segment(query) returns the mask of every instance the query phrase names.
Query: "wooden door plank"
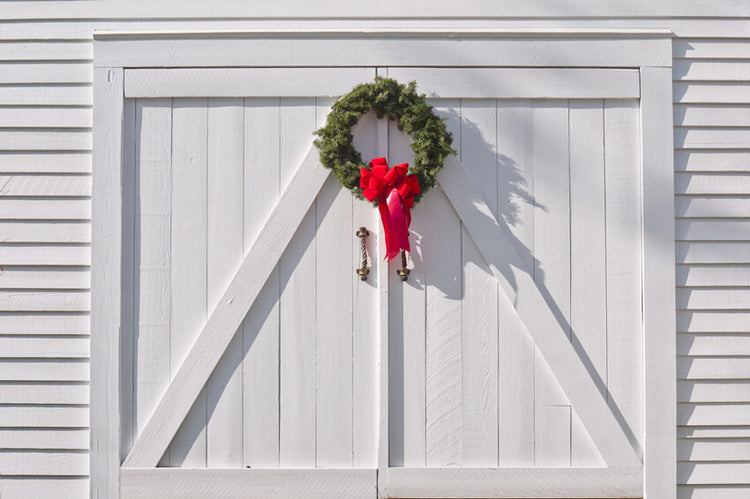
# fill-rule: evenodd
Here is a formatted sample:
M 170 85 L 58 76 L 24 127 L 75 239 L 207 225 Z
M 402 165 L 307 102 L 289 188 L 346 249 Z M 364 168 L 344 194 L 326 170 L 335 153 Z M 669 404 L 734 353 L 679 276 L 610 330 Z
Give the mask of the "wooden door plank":
M 136 205 L 136 248 L 135 267 L 138 274 L 137 292 L 135 309 L 136 321 L 135 357 L 137 364 L 134 381 L 136 416 L 136 429 L 142 431 L 169 384 L 169 351 L 170 329 L 170 283 L 171 153 L 171 122 L 172 112 L 170 99 L 136 101 L 136 126 L 138 130 L 136 160 L 136 183 L 139 194 Z
M 497 221 L 461 166 L 441 169 L 440 184 L 470 233 L 493 273 L 504 285 L 515 290 L 514 306 L 518 313 L 507 318 L 516 322 L 515 327 L 523 327 L 529 332 L 552 370 L 608 465 L 639 465 L 640 461 L 613 415 L 590 373 L 582 363 L 561 326 L 556 313 L 550 308 L 543 293 L 549 293 L 543 288 L 538 288 L 525 264 L 519 255 L 519 251 L 506 225 Z M 501 293 L 501 299 L 511 300 L 507 295 Z
M 462 467 L 498 466 L 498 311 L 497 302 L 498 284 L 465 227 L 461 228 L 462 285 L 461 328 L 462 382 Z M 495 99 L 462 99 L 460 109 L 443 111 L 440 107 L 437 112 L 447 116 L 446 126 L 454 138 L 454 148 L 459 150 L 458 161 L 471 166 L 467 172 L 478 186 L 493 212 L 497 216 L 498 196 L 497 115 Z
M 194 341 L 198 326 L 206 321 L 206 221 L 207 138 L 207 99 L 181 99 L 173 101 L 173 172 L 172 176 L 171 287 L 172 319 L 170 345 L 170 375 L 174 376 Z M 206 410 L 205 391 L 202 391 L 192 410 L 188 414 L 170 445 L 169 460 L 171 466 L 202 467 L 206 466 Z
M 518 323 L 508 319 L 508 315 L 517 314 L 511 302 L 501 296 L 505 293 L 515 294 L 514 290 L 507 288 L 499 292 L 498 309 L 499 330 L 498 375 L 498 401 L 502 411 L 499 417 L 499 464 L 510 466 L 533 465 L 535 435 L 534 398 L 535 344 L 524 328 L 514 326 Z M 534 188 L 533 163 L 532 102 L 527 100 L 497 102 L 498 144 L 498 212 L 506 221 L 512 234 L 528 249 L 521 256 L 528 268 L 533 268 L 534 230 L 533 192 Z
M 608 402 L 613 409 L 619 411 L 632 432 L 629 437 L 634 445 L 641 445 L 643 432 L 643 333 L 642 310 L 642 236 L 641 199 L 641 170 L 639 120 L 639 103 L 635 101 L 604 101 L 605 135 L 605 169 L 607 272 L 607 375 Z
M 280 466 L 285 467 L 315 467 L 316 454 L 316 303 L 314 299 L 316 288 L 315 201 L 295 229 L 296 233 L 279 261 L 281 293 L 279 300 L 280 316 Z M 304 147 L 316 124 L 315 98 L 281 98 L 280 142 L 281 166 L 280 172 L 281 185 L 286 185 L 293 173 L 292 167 L 304 153 Z
M 244 436 L 243 465 L 253 467 L 279 467 L 279 281 L 278 266 L 275 266 L 258 298 L 245 319 L 243 327 L 243 349 L 245 353 L 243 364 L 243 392 Z M 246 251 L 251 247 L 280 196 L 280 151 L 279 147 L 280 109 L 278 98 L 246 98 L 245 102 L 244 189 L 244 246 Z
M 582 347 L 601 379 L 606 379 L 607 354 L 606 349 L 606 258 L 605 235 L 604 159 L 603 142 L 603 100 L 571 101 L 569 110 L 570 124 L 570 246 L 571 340 Z M 604 464 L 577 414 L 574 410 L 572 416 L 571 465 L 576 466 Z
M 422 215 L 427 209 L 420 203 L 412 212 L 413 216 L 410 232 L 410 245 L 412 249 L 409 258 L 412 269 L 408 281 L 402 283 L 395 270 L 401 266 L 400 258 L 396 258 L 390 264 L 382 263 L 387 269 L 388 292 L 390 296 L 388 322 L 389 327 L 390 365 L 389 379 L 391 424 L 389 428 L 390 442 L 390 465 L 395 466 L 425 466 L 425 386 L 426 372 L 425 368 L 426 348 L 426 265 L 423 259 L 425 237 L 433 221 L 432 216 Z M 410 138 L 399 132 L 395 123 L 388 122 L 387 158 L 390 165 L 413 161 L 413 153 L 409 147 Z M 383 244 L 379 248 L 378 259 L 384 257 Z
M 352 331 L 353 338 L 352 429 L 352 440 L 353 467 L 377 467 L 377 459 L 380 401 L 378 365 L 381 339 L 379 325 L 379 277 L 383 263 L 379 253 L 378 243 L 380 222 L 378 212 L 369 202 L 354 200 L 350 232 L 352 248 L 351 274 L 353 291 L 352 304 L 353 308 Z M 366 160 L 387 152 L 388 126 L 386 120 L 377 120 L 373 112 L 362 117 L 352 131 L 354 146 Z M 353 235 L 360 226 L 366 227 L 370 234 L 366 239 L 367 265 L 370 271 L 367 281 L 362 281 L 352 270 L 361 267 L 360 240 Z M 387 423 L 388 413 L 388 399 L 386 391 L 384 416 Z M 387 293 L 387 273 L 383 285 Z M 387 314 L 384 325 L 387 331 Z M 386 466 L 387 470 L 387 451 L 386 447 Z
M 125 466 L 140 467 L 152 467 L 156 465 L 235 333 L 263 286 L 292 236 L 328 176 L 328 171 L 320 166 L 316 151 L 310 150 L 244 260 L 240 268 L 219 301 L 175 377 L 139 436 L 125 461 Z
M 533 105 L 533 126 L 534 162 L 533 171 L 534 193 L 534 246 L 533 250 L 534 266 L 534 279 L 538 286 L 545 286 L 567 324 L 570 319 L 570 230 L 568 101 L 550 100 L 546 101 L 535 101 Z M 535 365 L 535 464 L 570 466 L 570 437 L 571 419 L 570 402 L 546 365 L 543 356 L 537 347 Z M 570 337 L 570 328 L 566 326 L 563 333 Z
M 352 418 L 353 374 L 353 307 L 352 268 L 345 264 L 352 261 L 352 221 L 353 195 L 332 178 L 321 190 L 316 203 L 316 315 L 317 368 L 316 413 L 316 464 L 320 467 L 350 468 L 352 464 L 353 422 Z M 329 110 L 335 99 L 317 97 L 316 102 L 316 120 L 319 127 L 324 125 Z
M 243 240 L 244 108 L 242 99 L 208 99 L 207 203 L 206 254 L 206 309 L 213 310 L 243 257 Z M 206 435 L 207 441 L 207 467 L 240 467 L 242 462 L 243 391 L 242 382 L 242 336 L 235 334 L 206 385 L 207 421 Z

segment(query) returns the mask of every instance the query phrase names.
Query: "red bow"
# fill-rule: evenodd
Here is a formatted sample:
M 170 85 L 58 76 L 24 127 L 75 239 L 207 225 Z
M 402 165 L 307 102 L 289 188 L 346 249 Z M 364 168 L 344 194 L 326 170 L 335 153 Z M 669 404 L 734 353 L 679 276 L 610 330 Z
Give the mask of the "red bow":
M 414 203 L 414 196 L 420 192 L 416 175 L 407 175 L 408 169 L 408 163 L 399 164 L 389 169 L 385 157 L 373 159 L 369 164 L 371 169 L 361 168 L 360 186 L 363 190 L 364 197 L 370 201 L 378 200 L 378 206 L 385 233 L 386 247 L 386 258 L 389 262 L 402 250 L 410 251 L 408 232 L 411 220 L 410 210 Z

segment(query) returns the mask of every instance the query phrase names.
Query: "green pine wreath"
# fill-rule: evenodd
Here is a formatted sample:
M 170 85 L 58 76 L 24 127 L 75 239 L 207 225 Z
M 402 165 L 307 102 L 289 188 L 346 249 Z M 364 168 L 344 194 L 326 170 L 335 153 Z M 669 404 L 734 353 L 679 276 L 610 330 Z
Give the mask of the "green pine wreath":
M 437 172 L 443 167 L 444 159 L 455 152 L 451 147 L 453 135 L 446 130 L 444 120 L 434 114 L 431 106 L 426 103 L 424 94 L 417 94 L 415 81 L 405 86 L 390 78 L 376 77 L 374 82 L 359 84 L 335 103 L 327 118 L 326 125 L 315 132 L 318 137 L 313 143 L 320 151 L 321 164 L 332 170 L 342 185 L 352 191 L 358 199 L 364 199 L 360 185 L 360 168 L 368 168 L 353 145 L 352 127 L 370 110 L 374 110 L 378 118 L 386 117 L 397 123 L 398 127 L 412 138 L 411 148 L 415 154 L 408 174 L 416 174 L 421 190 L 414 198 L 415 203 L 435 185 Z

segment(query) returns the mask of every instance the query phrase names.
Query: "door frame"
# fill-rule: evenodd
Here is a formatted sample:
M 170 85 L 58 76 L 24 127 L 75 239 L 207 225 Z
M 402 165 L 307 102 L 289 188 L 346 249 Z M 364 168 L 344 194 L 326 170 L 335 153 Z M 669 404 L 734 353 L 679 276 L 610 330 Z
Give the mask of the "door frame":
M 91 497 L 120 497 L 121 483 L 157 470 L 143 468 L 121 470 L 123 456 L 120 422 L 120 334 L 122 310 L 123 252 L 129 242 L 123 240 L 123 126 L 125 98 L 171 96 L 178 87 L 187 96 L 207 97 L 206 85 L 190 87 L 184 78 L 164 96 L 165 85 L 139 86 L 159 71 L 169 78 L 188 68 L 273 68 L 302 68 L 377 67 L 610 68 L 639 70 L 643 237 L 644 431 L 642 490 L 645 497 L 671 498 L 676 495 L 676 398 L 674 236 L 671 32 L 666 30 L 585 30 L 563 29 L 535 30 L 480 30 L 448 31 L 344 30 L 328 31 L 254 31 L 152 32 L 146 33 L 100 32 L 94 34 L 94 136 L 92 214 Z M 342 484 L 341 494 L 365 490 L 374 480 L 381 493 L 428 497 L 493 497 L 491 483 L 508 483 L 512 469 L 399 470 L 388 467 L 388 367 L 387 290 L 380 290 L 380 381 L 378 466 L 377 470 L 304 470 L 299 483 Z M 540 468 L 539 495 L 544 494 L 544 484 L 557 486 L 557 491 L 595 493 L 596 480 L 589 480 L 587 492 L 579 487 L 587 481 L 586 474 L 566 485 L 557 478 L 561 473 L 578 471 Z M 279 470 L 223 470 L 241 477 L 244 488 L 277 482 Z M 248 83 L 236 78 L 236 94 L 245 96 Z M 447 478 L 457 486 L 444 488 L 440 481 Z M 640 472 L 631 470 L 636 484 L 641 482 Z M 410 483 L 419 483 L 421 488 L 403 489 Z M 317 91 L 328 93 L 325 80 Z

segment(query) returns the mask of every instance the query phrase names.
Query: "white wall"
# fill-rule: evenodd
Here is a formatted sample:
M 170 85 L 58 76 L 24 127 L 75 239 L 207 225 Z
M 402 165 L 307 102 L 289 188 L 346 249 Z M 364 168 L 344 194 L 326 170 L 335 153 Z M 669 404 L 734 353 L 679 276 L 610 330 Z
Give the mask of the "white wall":
M 678 421 L 678 492 L 682 498 L 721 497 L 725 499 L 750 497 L 750 331 L 750 87 L 750 20 L 718 16 L 748 16 L 750 4 L 739 0 L 718 2 L 630 2 L 627 10 L 604 6 L 587 13 L 584 1 L 517 3 L 516 8 L 484 1 L 432 3 L 428 11 L 436 16 L 460 16 L 463 20 L 431 19 L 413 20 L 423 11 L 402 2 L 356 3 L 347 17 L 371 17 L 367 21 L 332 19 L 342 14 L 332 1 L 291 11 L 290 5 L 241 9 L 236 2 L 220 1 L 185 7 L 182 2 L 104 1 L 5 2 L 0 9 L 0 266 L 0 446 L 0 492 L 3 498 L 80 497 L 87 495 L 88 455 L 88 345 L 92 68 L 91 35 L 94 29 L 187 29 L 361 26 L 379 27 L 452 26 L 520 27 L 559 26 L 598 27 L 665 27 L 674 30 L 675 171 L 677 227 Z M 256 21 L 251 17 L 324 16 L 314 21 L 276 19 Z M 510 12 L 527 19 L 501 19 Z M 646 12 L 651 18 L 635 18 L 634 12 Z M 217 19 L 203 21 L 188 20 L 207 16 Z

